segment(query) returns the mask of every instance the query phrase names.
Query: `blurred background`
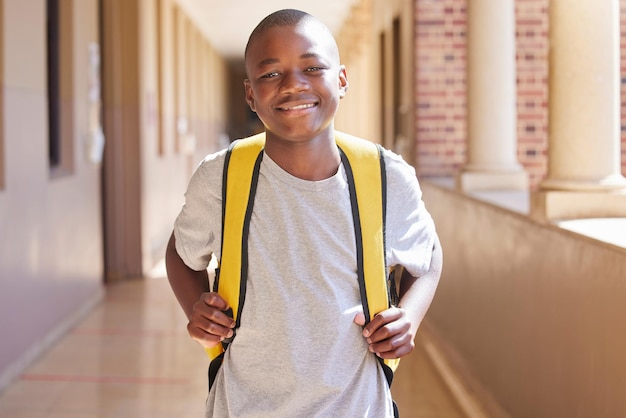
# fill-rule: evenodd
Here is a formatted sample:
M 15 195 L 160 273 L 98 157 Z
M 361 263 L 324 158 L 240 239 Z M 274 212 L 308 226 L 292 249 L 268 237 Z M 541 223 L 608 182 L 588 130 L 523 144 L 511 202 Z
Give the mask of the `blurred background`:
M 164 279 L 162 256 L 192 171 L 204 156 L 263 128 L 244 102 L 243 48 L 250 32 L 264 16 L 280 8 L 299 8 L 316 16 L 334 31 L 351 84 L 336 121 L 337 129 L 378 142 L 402 155 L 415 169 L 444 247 L 444 271 L 438 293 L 418 337 L 417 353 L 402 363 L 395 389 L 403 416 L 626 417 L 626 216 L 626 139 L 622 117 L 626 1 L 612 0 L 339 0 L 331 2 L 215 0 L 0 0 L 0 415 L 10 417 L 201 416 L 206 358 L 186 336 L 184 319 Z

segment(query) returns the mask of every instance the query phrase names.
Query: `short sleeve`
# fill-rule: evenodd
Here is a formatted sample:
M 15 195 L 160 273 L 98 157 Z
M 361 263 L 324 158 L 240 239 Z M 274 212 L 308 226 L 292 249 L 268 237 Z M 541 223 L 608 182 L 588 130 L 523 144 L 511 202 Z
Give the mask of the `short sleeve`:
M 385 149 L 385 161 L 387 177 L 386 245 L 387 251 L 386 257 L 388 266 L 403 265 L 411 275 L 418 277 L 424 274 L 429 270 L 436 236 L 435 224 L 422 199 L 422 193 L 414 169 L 409 165 L 398 155 Z
M 174 232 L 177 252 L 186 265 L 192 269 L 198 271 L 206 269 L 211 259 L 211 255 L 217 252 L 221 235 L 221 193 L 222 175 L 225 151 L 207 156 L 200 164 L 192 176 L 188 185 L 183 206 L 174 223 Z

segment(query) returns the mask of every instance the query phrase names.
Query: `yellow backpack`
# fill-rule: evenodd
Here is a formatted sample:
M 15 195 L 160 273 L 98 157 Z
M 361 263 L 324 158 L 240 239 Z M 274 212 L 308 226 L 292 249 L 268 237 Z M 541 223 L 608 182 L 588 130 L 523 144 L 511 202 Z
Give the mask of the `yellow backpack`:
M 387 278 L 385 256 L 385 224 L 386 180 L 384 160 L 381 147 L 374 143 L 335 131 L 335 137 L 348 180 L 356 239 L 358 279 L 366 324 L 378 313 L 397 303 L 396 285 L 392 274 Z M 236 320 L 235 333 L 240 324 L 240 317 L 245 299 L 248 267 L 247 252 L 247 236 L 265 140 L 265 132 L 251 137 L 233 142 L 227 152 L 224 165 L 222 196 L 222 248 L 213 289 L 223 297 L 231 308 L 228 313 Z M 206 351 L 211 361 L 209 369 L 209 386 L 211 386 L 222 362 L 224 352 L 233 337 Z M 390 384 L 399 359 L 385 360 L 378 358 Z

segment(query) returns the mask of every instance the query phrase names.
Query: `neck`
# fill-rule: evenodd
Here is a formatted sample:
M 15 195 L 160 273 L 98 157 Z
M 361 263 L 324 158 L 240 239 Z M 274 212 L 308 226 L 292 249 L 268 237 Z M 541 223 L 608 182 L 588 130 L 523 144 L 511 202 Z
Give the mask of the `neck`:
M 266 138 L 265 153 L 283 169 L 292 175 L 304 180 L 317 181 L 326 179 L 336 174 L 340 163 L 340 156 L 334 138 L 334 133 L 332 130 L 330 135 L 323 135 L 304 141 L 294 141 L 282 140 L 274 137 L 268 133 Z

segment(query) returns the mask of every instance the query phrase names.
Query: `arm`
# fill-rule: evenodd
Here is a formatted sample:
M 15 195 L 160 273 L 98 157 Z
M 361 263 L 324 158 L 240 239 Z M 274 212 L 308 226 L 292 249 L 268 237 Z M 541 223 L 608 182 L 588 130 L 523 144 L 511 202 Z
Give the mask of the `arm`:
M 441 247 L 437 237 L 434 244 L 430 268 L 426 273 L 418 278 L 412 276 L 405 270 L 402 276 L 400 287 L 400 301 L 398 307 L 393 307 L 376 315 L 364 329 L 363 334 L 369 344 L 370 351 L 375 352 L 379 357 L 387 359 L 402 357 L 412 352 L 415 346 L 414 339 L 418 329 L 433 299 L 441 273 L 443 257 Z M 363 318 L 355 318 L 355 322 L 363 324 Z
M 187 266 L 176 251 L 174 234 L 172 234 L 167 247 L 165 259 L 168 279 L 177 299 L 189 321 L 187 328 L 190 336 L 204 347 L 209 348 L 213 347 L 225 338 L 232 336 L 234 324 L 233 320 L 222 311 L 228 309 L 228 305 L 220 295 L 210 291 L 207 270 L 195 271 Z

